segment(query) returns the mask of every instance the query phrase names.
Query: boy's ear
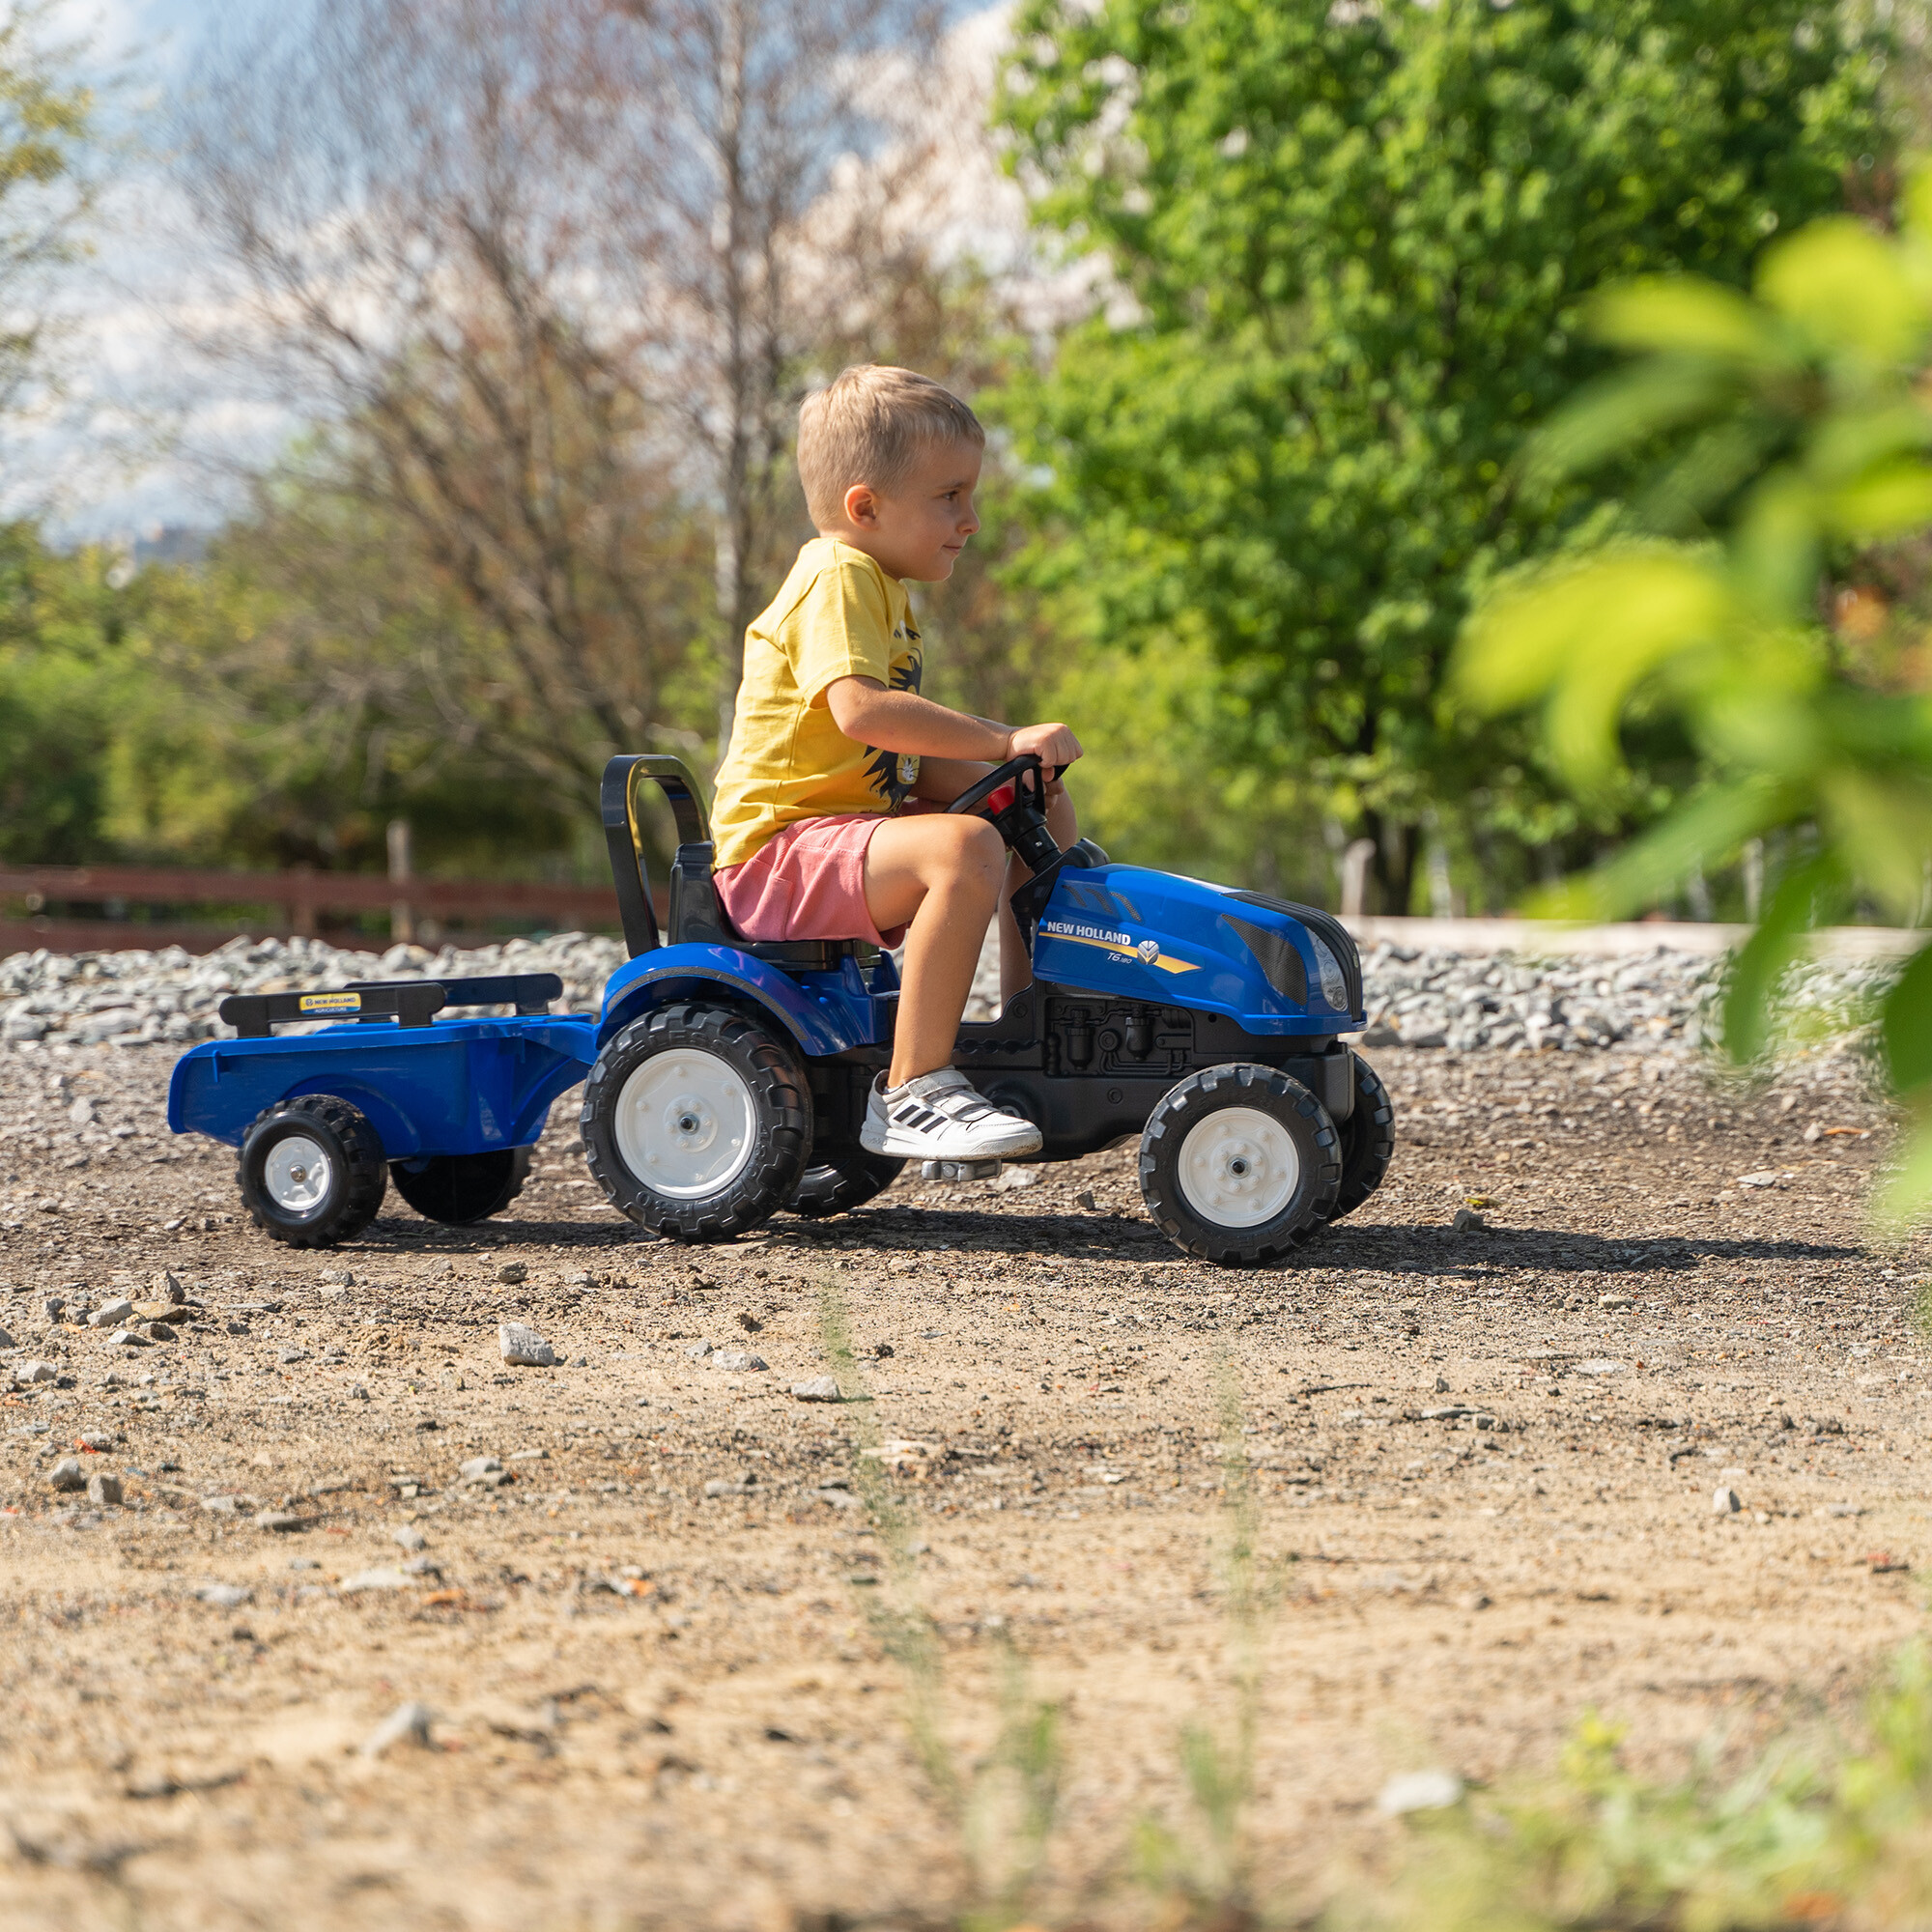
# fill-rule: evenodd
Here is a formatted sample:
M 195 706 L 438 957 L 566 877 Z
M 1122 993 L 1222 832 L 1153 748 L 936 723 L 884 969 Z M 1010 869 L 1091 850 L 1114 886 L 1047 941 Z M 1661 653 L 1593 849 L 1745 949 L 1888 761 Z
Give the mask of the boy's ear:
M 849 487 L 843 497 L 843 508 L 848 521 L 856 526 L 866 528 L 876 527 L 878 517 L 878 497 L 872 487 L 863 482 Z

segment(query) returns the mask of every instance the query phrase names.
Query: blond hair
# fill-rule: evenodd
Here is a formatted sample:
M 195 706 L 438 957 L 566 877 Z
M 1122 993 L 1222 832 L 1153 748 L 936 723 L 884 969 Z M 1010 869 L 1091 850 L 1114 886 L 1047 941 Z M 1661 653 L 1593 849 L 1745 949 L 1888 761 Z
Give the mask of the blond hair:
M 868 364 L 849 367 L 825 388 L 808 397 L 801 408 L 796 455 L 811 521 L 820 529 L 842 519 L 845 493 L 859 483 L 888 495 L 903 482 L 921 456 L 935 445 L 955 440 L 983 448 L 986 433 L 968 405 L 932 379 L 898 366 Z

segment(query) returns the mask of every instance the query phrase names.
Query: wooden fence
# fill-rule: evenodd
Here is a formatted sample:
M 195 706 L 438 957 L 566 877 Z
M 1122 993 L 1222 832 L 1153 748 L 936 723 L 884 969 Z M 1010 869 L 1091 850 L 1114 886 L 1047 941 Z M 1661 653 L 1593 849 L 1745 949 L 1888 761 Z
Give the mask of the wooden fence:
M 608 886 L 576 886 L 519 881 L 406 878 L 298 868 L 270 873 L 108 865 L 66 867 L 0 865 L 0 954 L 38 948 L 63 952 L 179 945 L 191 952 L 209 952 L 236 936 L 327 935 L 330 923 L 367 939 L 376 936 L 350 923 L 354 916 L 380 913 L 391 939 L 416 938 L 428 943 L 458 935 L 482 939 L 535 929 L 618 930 L 616 895 Z

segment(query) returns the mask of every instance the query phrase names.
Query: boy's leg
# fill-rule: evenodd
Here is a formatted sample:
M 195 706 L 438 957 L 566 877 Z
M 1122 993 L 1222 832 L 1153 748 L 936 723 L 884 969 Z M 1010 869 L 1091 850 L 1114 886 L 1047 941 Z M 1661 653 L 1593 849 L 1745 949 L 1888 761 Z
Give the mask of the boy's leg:
M 1016 855 L 1009 854 L 997 908 L 1002 1005 L 1033 982 L 1032 963 L 1010 905 L 1010 895 L 1032 875 Z M 1062 851 L 1073 844 L 1079 837 L 1073 803 L 1064 789 L 1057 789 L 1046 813 L 1049 829 Z
M 1008 858 L 1004 883 L 998 896 L 998 923 L 1002 1004 L 1032 983 L 1032 967 L 1017 923 L 1009 908 L 1010 895 L 1031 875 L 1016 856 Z M 923 758 L 916 795 L 935 804 L 948 805 L 994 768 L 976 761 Z M 1046 819 L 1057 843 L 1064 850 L 1077 840 L 1079 836 L 1073 803 L 1060 783 L 1051 786 Z
M 871 835 L 863 870 L 867 907 L 878 929 L 909 923 L 889 1085 L 895 1090 L 919 1075 L 949 1066 L 986 928 L 1000 896 L 1004 845 L 992 825 L 979 817 L 927 813 L 885 820 Z

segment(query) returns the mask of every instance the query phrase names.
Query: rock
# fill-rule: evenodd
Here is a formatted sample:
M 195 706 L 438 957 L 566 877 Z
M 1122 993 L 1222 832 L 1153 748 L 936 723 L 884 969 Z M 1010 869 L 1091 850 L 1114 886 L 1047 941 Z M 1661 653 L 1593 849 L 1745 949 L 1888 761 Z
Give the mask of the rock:
M 706 1367 L 725 1372 L 750 1373 L 767 1371 L 768 1365 L 764 1358 L 753 1352 L 740 1350 L 722 1350 L 713 1351 L 706 1360 Z
M 116 1438 L 109 1433 L 101 1430 L 78 1433 L 74 1439 L 77 1446 L 84 1450 L 97 1454 L 105 1453 L 112 1449 Z
M 1574 1366 L 1576 1373 L 1596 1377 L 1612 1375 L 1624 1372 L 1626 1365 L 1623 1361 L 1610 1358 L 1590 1358 L 1577 1362 Z
M 754 1489 L 756 1481 L 755 1473 L 747 1472 L 734 1479 L 719 1478 L 707 1480 L 703 1486 L 703 1493 L 706 1498 L 714 1498 L 750 1493 Z
M 429 1707 L 419 1702 L 409 1702 L 400 1706 L 365 1739 L 360 1748 L 362 1757 L 369 1759 L 379 1758 L 394 1747 L 405 1746 L 427 1748 L 431 1744 L 431 1730 L 434 1715 Z
M 1480 1231 L 1487 1229 L 1487 1223 L 1482 1213 L 1466 1207 L 1458 1207 L 1450 1224 L 1453 1232 Z
M 405 1550 L 412 1553 L 424 1550 L 428 1545 L 428 1540 L 421 1530 L 412 1525 L 405 1525 L 393 1530 L 390 1541 Z
M 502 1462 L 495 1456 L 482 1455 L 465 1461 L 459 1465 L 458 1478 L 462 1484 L 485 1484 L 494 1487 L 505 1479 Z
M 360 1571 L 344 1577 L 338 1587 L 340 1593 L 345 1596 L 374 1591 L 383 1592 L 408 1588 L 411 1579 L 399 1569 L 379 1567 Z
M 36 1359 L 27 1359 L 12 1365 L 11 1373 L 14 1381 L 20 1384 L 52 1383 L 57 1378 L 58 1370 L 55 1364 Z
M 125 1297 L 118 1297 L 105 1303 L 87 1316 L 87 1324 L 97 1328 L 113 1328 L 121 1326 L 132 1318 L 134 1313 L 132 1302 Z
M 254 1515 L 253 1521 L 257 1527 L 271 1533 L 286 1533 L 303 1528 L 303 1520 L 294 1513 L 282 1510 L 265 1508 Z
M 1450 1383 L 1446 1378 L 1438 1373 L 1435 1382 L 1435 1393 L 1445 1394 L 1450 1392 Z
M 1634 1297 L 1627 1293 L 1602 1293 L 1598 1298 L 1598 1305 L 1607 1310 L 1630 1310 L 1634 1305 Z
M 1389 1778 L 1378 1796 L 1377 1808 L 1385 1815 L 1394 1817 L 1421 1810 L 1447 1808 L 1460 1803 L 1463 1792 L 1463 1781 L 1454 1774 L 1440 1770 L 1426 1770 L 1398 1775 Z
M 84 1096 L 74 1100 L 69 1109 L 69 1120 L 76 1129 L 94 1125 L 96 1119 L 95 1102 L 90 1098 Z
M 153 1283 L 157 1297 L 171 1304 L 179 1305 L 187 1301 L 187 1295 L 183 1284 L 170 1270 L 161 1269 Z
M 108 1346 L 126 1349 L 140 1349 L 152 1346 L 148 1337 L 136 1330 L 124 1328 L 117 1330 L 108 1337 Z
M 842 1394 L 836 1378 L 825 1376 L 791 1385 L 790 1394 L 796 1401 L 817 1403 L 837 1403 L 842 1401 Z
M 74 1456 L 59 1459 L 49 1473 L 48 1479 L 52 1488 L 58 1492 L 77 1492 L 86 1490 L 88 1480 L 79 1459 Z
M 236 1516 L 240 1513 L 242 1501 L 241 1497 L 231 1494 L 209 1495 L 201 1499 L 201 1506 L 204 1512 L 216 1515 Z
M 497 1270 L 497 1280 L 501 1284 L 515 1286 L 524 1284 L 527 1278 L 527 1269 L 525 1264 L 513 1261 L 502 1264 Z
M 0 1350 L 10 1350 L 16 1346 L 15 1338 L 4 1327 L 0 1327 Z
M 310 1359 L 309 1351 L 299 1347 L 285 1347 L 278 1351 L 277 1362 L 282 1365 L 291 1365 L 299 1363 Z
M 1358 1037 L 1358 1043 L 1364 1047 L 1392 1047 L 1402 1044 L 1402 1035 L 1384 1021 L 1374 1021 Z
M 1773 1188 L 1778 1185 L 1785 1177 L 1777 1170 L 1764 1170 L 1737 1177 L 1735 1184 L 1741 1187 L 1755 1189 Z
M 502 1361 L 513 1366 L 547 1367 L 558 1366 L 559 1358 L 549 1343 L 527 1326 L 520 1322 L 506 1321 L 498 1326 L 498 1344 Z
M 195 1590 L 194 1595 L 200 1601 L 221 1609 L 234 1609 L 249 1602 L 253 1592 L 245 1586 L 219 1582 L 204 1584 Z
M 177 1340 L 177 1329 L 167 1322 L 156 1321 L 149 1322 L 146 1332 L 148 1339 L 157 1343 L 168 1343 Z
M 1007 1166 L 992 1183 L 995 1192 L 1021 1191 L 1040 1184 L 1041 1175 L 1037 1167 L 1025 1166 Z
M 708 1341 L 701 1341 L 686 1347 L 683 1351 L 686 1357 L 693 1360 L 705 1360 L 713 1351 L 713 1345 Z
M 322 1272 L 318 1278 L 319 1285 L 346 1289 L 355 1285 L 355 1277 L 352 1270 L 345 1269 L 328 1269 Z
M 748 1334 L 754 1334 L 761 1331 L 764 1325 L 762 1321 L 748 1310 L 738 1310 L 734 1318 L 741 1328 Z
M 120 1506 L 123 1502 L 123 1484 L 119 1475 L 98 1470 L 88 1478 L 86 1488 L 90 1502 L 97 1506 Z
M 1723 1516 L 1737 1513 L 1742 1509 L 1741 1499 L 1736 1490 L 1728 1487 L 1719 1487 L 1713 1495 L 1712 1508 L 1714 1514 Z

